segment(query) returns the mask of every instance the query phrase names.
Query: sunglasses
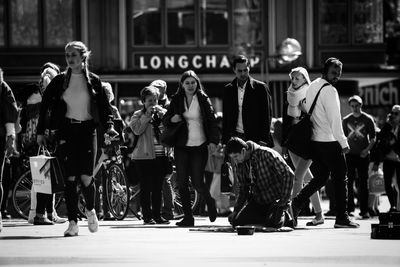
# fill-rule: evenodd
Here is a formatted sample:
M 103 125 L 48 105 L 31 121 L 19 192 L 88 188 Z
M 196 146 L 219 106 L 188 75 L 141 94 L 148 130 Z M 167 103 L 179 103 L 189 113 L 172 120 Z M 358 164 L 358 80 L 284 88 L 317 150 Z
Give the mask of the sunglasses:
M 399 115 L 399 112 L 391 112 L 391 114 L 395 116 Z

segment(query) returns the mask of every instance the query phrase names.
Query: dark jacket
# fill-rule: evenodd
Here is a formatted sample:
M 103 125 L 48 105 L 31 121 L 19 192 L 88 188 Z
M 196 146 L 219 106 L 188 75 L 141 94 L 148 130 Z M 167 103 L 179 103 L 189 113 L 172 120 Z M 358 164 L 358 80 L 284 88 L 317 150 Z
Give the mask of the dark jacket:
M 242 109 L 242 114 L 244 133 L 246 139 L 258 143 L 261 141 L 267 144 L 268 147 L 273 147 L 273 140 L 270 131 L 272 115 L 272 108 L 271 95 L 268 86 L 264 83 L 250 77 L 246 85 Z M 223 100 L 223 132 L 222 141 L 225 145 L 235 133 L 238 120 L 239 110 L 238 96 L 237 77 L 233 81 L 225 86 Z
M 17 121 L 18 117 L 18 110 L 16 102 L 13 93 L 11 89 L 6 82 L 2 81 L 0 85 L 0 137 L 3 138 L 6 134 L 5 124 L 8 123 L 14 123 Z
M 219 132 L 216 119 L 212 105 L 210 100 L 206 94 L 202 90 L 198 90 L 196 94 L 198 98 L 201 114 L 203 121 L 203 126 L 204 130 L 207 140 L 207 144 L 211 143 L 218 144 L 219 142 Z M 176 114 L 182 115 L 185 111 L 184 101 L 184 93 L 176 93 L 172 98 L 168 109 L 166 113 L 163 118 L 163 124 L 167 127 L 173 124 L 170 119 Z M 180 147 L 186 146 L 188 138 L 188 128 L 186 123 L 179 135 L 179 139 L 177 146 Z
M 374 148 L 374 153 L 370 156 L 372 156 L 372 159 L 375 163 L 379 163 L 384 161 L 386 155 L 393 150 L 396 154 L 400 156 L 400 130 L 398 135 L 397 136 L 392 132 L 393 128 L 391 124 L 388 122 L 386 122 L 380 131 L 377 135 L 377 139 Z
M 37 134 L 44 134 L 45 129 L 48 127 L 52 130 L 59 130 L 62 126 L 61 124 L 64 120 L 67 109 L 66 102 L 61 98 L 66 88 L 64 88 L 64 81 L 66 77 L 66 73 L 65 72 L 55 76 L 46 89 L 43 96 L 40 112 L 39 122 L 37 128 Z M 89 75 L 89 79 L 87 86 L 91 100 L 91 106 L 90 108 L 91 114 L 97 126 L 101 126 L 102 129 L 108 129 L 108 124 L 112 123 L 112 109 L 102 86 L 101 87 L 101 82 L 98 76 L 90 72 Z M 46 125 L 46 121 L 48 121 L 48 126 Z

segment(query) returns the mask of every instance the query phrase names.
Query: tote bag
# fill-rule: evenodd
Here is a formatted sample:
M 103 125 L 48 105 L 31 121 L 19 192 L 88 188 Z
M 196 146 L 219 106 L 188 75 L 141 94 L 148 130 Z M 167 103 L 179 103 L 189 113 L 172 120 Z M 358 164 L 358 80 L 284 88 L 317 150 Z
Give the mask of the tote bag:
M 319 95 L 323 87 L 330 85 L 326 82 L 320 89 L 315 97 L 308 113 L 304 115 L 300 121 L 296 124 L 295 124 L 290 128 L 286 145 L 289 150 L 304 159 L 310 159 L 311 157 L 310 142 L 311 144 L 312 130 L 313 126 L 311 120 L 311 115 L 312 113 Z
M 49 155 L 50 154 L 43 154 L 35 156 L 29 158 L 30 162 L 30 168 L 32 177 L 33 187 L 35 191 L 41 193 L 50 194 L 59 192 L 64 191 L 64 182 L 62 170 L 57 158 Z

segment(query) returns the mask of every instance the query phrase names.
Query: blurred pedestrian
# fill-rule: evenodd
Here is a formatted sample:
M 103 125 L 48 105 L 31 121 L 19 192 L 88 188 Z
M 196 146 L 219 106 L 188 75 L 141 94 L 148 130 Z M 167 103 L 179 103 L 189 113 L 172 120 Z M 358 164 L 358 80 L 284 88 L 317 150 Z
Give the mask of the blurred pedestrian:
M 173 173 L 173 148 L 167 148 L 167 155 L 169 159 L 168 166 L 169 170 L 164 179 L 162 187 L 162 216 L 166 219 L 170 220 L 174 219 L 173 204 L 174 199 L 173 198 L 173 191 L 172 187 L 171 180 Z M 170 101 L 167 95 L 167 83 L 163 80 L 153 80 L 150 85 L 156 87 L 159 91 L 158 104 L 167 110 L 170 104 Z
M 54 77 L 60 73 L 59 67 L 55 64 L 51 62 L 48 62 L 43 65 L 41 69 L 39 82 L 26 86 L 22 91 L 18 100 L 22 103 L 21 118 L 22 131 L 20 136 L 21 148 L 25 157 L 36 156 L 39 149 L 37 142 L 37 127 L 42 99 L 42 97 L 48 85 Z M 63 223 L 67 220 L 58 216 L 54 206 L 54 194 L 35 193 L 36 192 L 33 186 L 31 189 L 31 209 L 28 218 L 28 222 L 37 225 L 50 225 L 54 223 Z M 50 133 L 47 125 L 46 124 L 45 134 L 47 138 L 50 138 Z M 48 148 L 45 148 L 52 150 L 50 147 L 50 142 L 47 142 Z
M 358 228 L 360 225 L 350 220 L 347 211 L 347 182 L 346 171 L 347 173 L 345 154 L 349 151 L 349 147 L 346 136 L 344 134 L 341 121 L 340 104 L 339 96 L 336 89 L 333 85 L 337 83 L 341 77 L 343 64 L 336 58 L 329 58 L 325 62 L 321 78 L 318 78 L 311 83 L 306 94 L 306 107 L 307 113 L 310 108 L 317 94 L 320 93 L 311 116 L 311 120 L 313 124 L 311 144 L 311 158 L 313 162 L 311 168 L 314 177 L 310 181 L 293 200 L 293 212 L 296 219 L 307 199 L 324 185 L 330 175 L 334 183 L 336 202 L 336 220 L 334 226 L 336 228 Z
M 218 129 L 215 114 L 210 100 L 204 91 L 199 78 L 194 71 L 188 70 L 182 74 L 177 91 L 171 100 L 170 106 L 164 118 L 163 122 L 166 127 L 184 120 L 185 124 L 179 135 L 178 142 L 174 148 L 174 152 L 179 192 L 183 204 L 184 217 L 181 221 L 176 223 L 179 226 L 185 227 L 194 225 L 194 220 L 190 197 L 189 187 L 189 176 L 194 187 L 206 201 L 209 218 L 211 222 L 215 221 L 217 216 L 216 204 L 204 182 L 204 172 L 208 157 L 208 144 L 214 152 L 219 141 Z
M 399 176 L 400 178 L 400 105 L 394 105 L 392 108 L 387 120 L 377 135 L 376 148 L 376 153 L 374 162 L 373 171 L 378 171 L 379 165 L 383 161 L 383 172 L 385 185 L 385 189 L 390 205 L 390 212 L 397 211 L 397 203 L 398 193 L 392 184 L 394 173 L 398 185 L 400 181 Z
M 50 83 L 43 96 L 39 120 L 37 128 L 37 141 L 39 145 L 46 145 L 46 140 L 44 134 L 46 117 L 50 112 L 50 129 L 55 131 L 58 141 L 58 152 L 65 169 L 65 195 L 68 213 L 69 225 L 63 236 L 78 236 L 79 228 L 77 222 L 78 205 L 77 182 L 81 183 L 86 205 L 86 213 L 89 231 L 98 232 L 98 221 L 94 207 L 95 197 L 95 188 L 93 176 L 94 163 L 97 147 L 96 126 L 101 124 L 108 134 L 113 136 L 117 134 L 113 128 L 111 107 L 98 76 L 88 70 L 88 63 L 91 52 L 82 41 L 71 41 L 65 47 L 65 55 L 67 66 L 67 70 L 54 78 Z
M 360 215 L 363 219 L 367 219 L 371 216 L 368 211 L 368 199 L 369 195 L 368 186 L 368 174 L 370 159 L 370 150 L 374 147 L 376 134 L 374 121 L 370 115 L 362 111 L 362 99 L 358 95 L 354 95 L 347 99 L 352 112 L 343 118 L 343 128 L 344 132 L 347 137 L 350 148 L 350 151 L 346 154 L 348 185 L 348 205 L 347 209 L 349 214 L 355 210 L 355 204 L 354 200 L 355 196 L 354 189 L 354 183 L 356 180 L 356 172 L 358 175 L 358 198 L 360 205 Z
M 18 110 L 14 95 L 11 89 L 8 85 L 4 80 L 3 75 L 3 71 L 0 67 L 0 205 L 2 204 L 3 198 L 3 188 L 2 183 L 4 162 L 5 158 L 13 154 L 15 150 L 15 142 L 16 135 L 15 128 L 15 124 L 18 118 Z M 0 212 L 0 233 L 2 230 L 2 216 Z

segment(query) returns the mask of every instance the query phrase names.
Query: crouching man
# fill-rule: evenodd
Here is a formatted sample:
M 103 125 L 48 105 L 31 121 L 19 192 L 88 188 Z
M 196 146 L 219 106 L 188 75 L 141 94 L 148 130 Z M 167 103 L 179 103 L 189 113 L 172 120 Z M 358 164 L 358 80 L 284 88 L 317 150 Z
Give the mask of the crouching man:
M 267 147 L 261 146 L 251 141 L 246 142 L 237 137 L 233 137 L 228 142 L 225 149 L 227 154 L 236 168 L 235 173 L 239 186 L 239 194 L 233 211 L 228 218 L 233 227 L 240 225 L 262 225 L 268 227 L 279 228 L 283 226 L 288 226 L 294 228 L 292 217 L 288 211 L 290 206 L 290 200 L 294 177 L 294 173 L 279 153 L 272 149 Z

